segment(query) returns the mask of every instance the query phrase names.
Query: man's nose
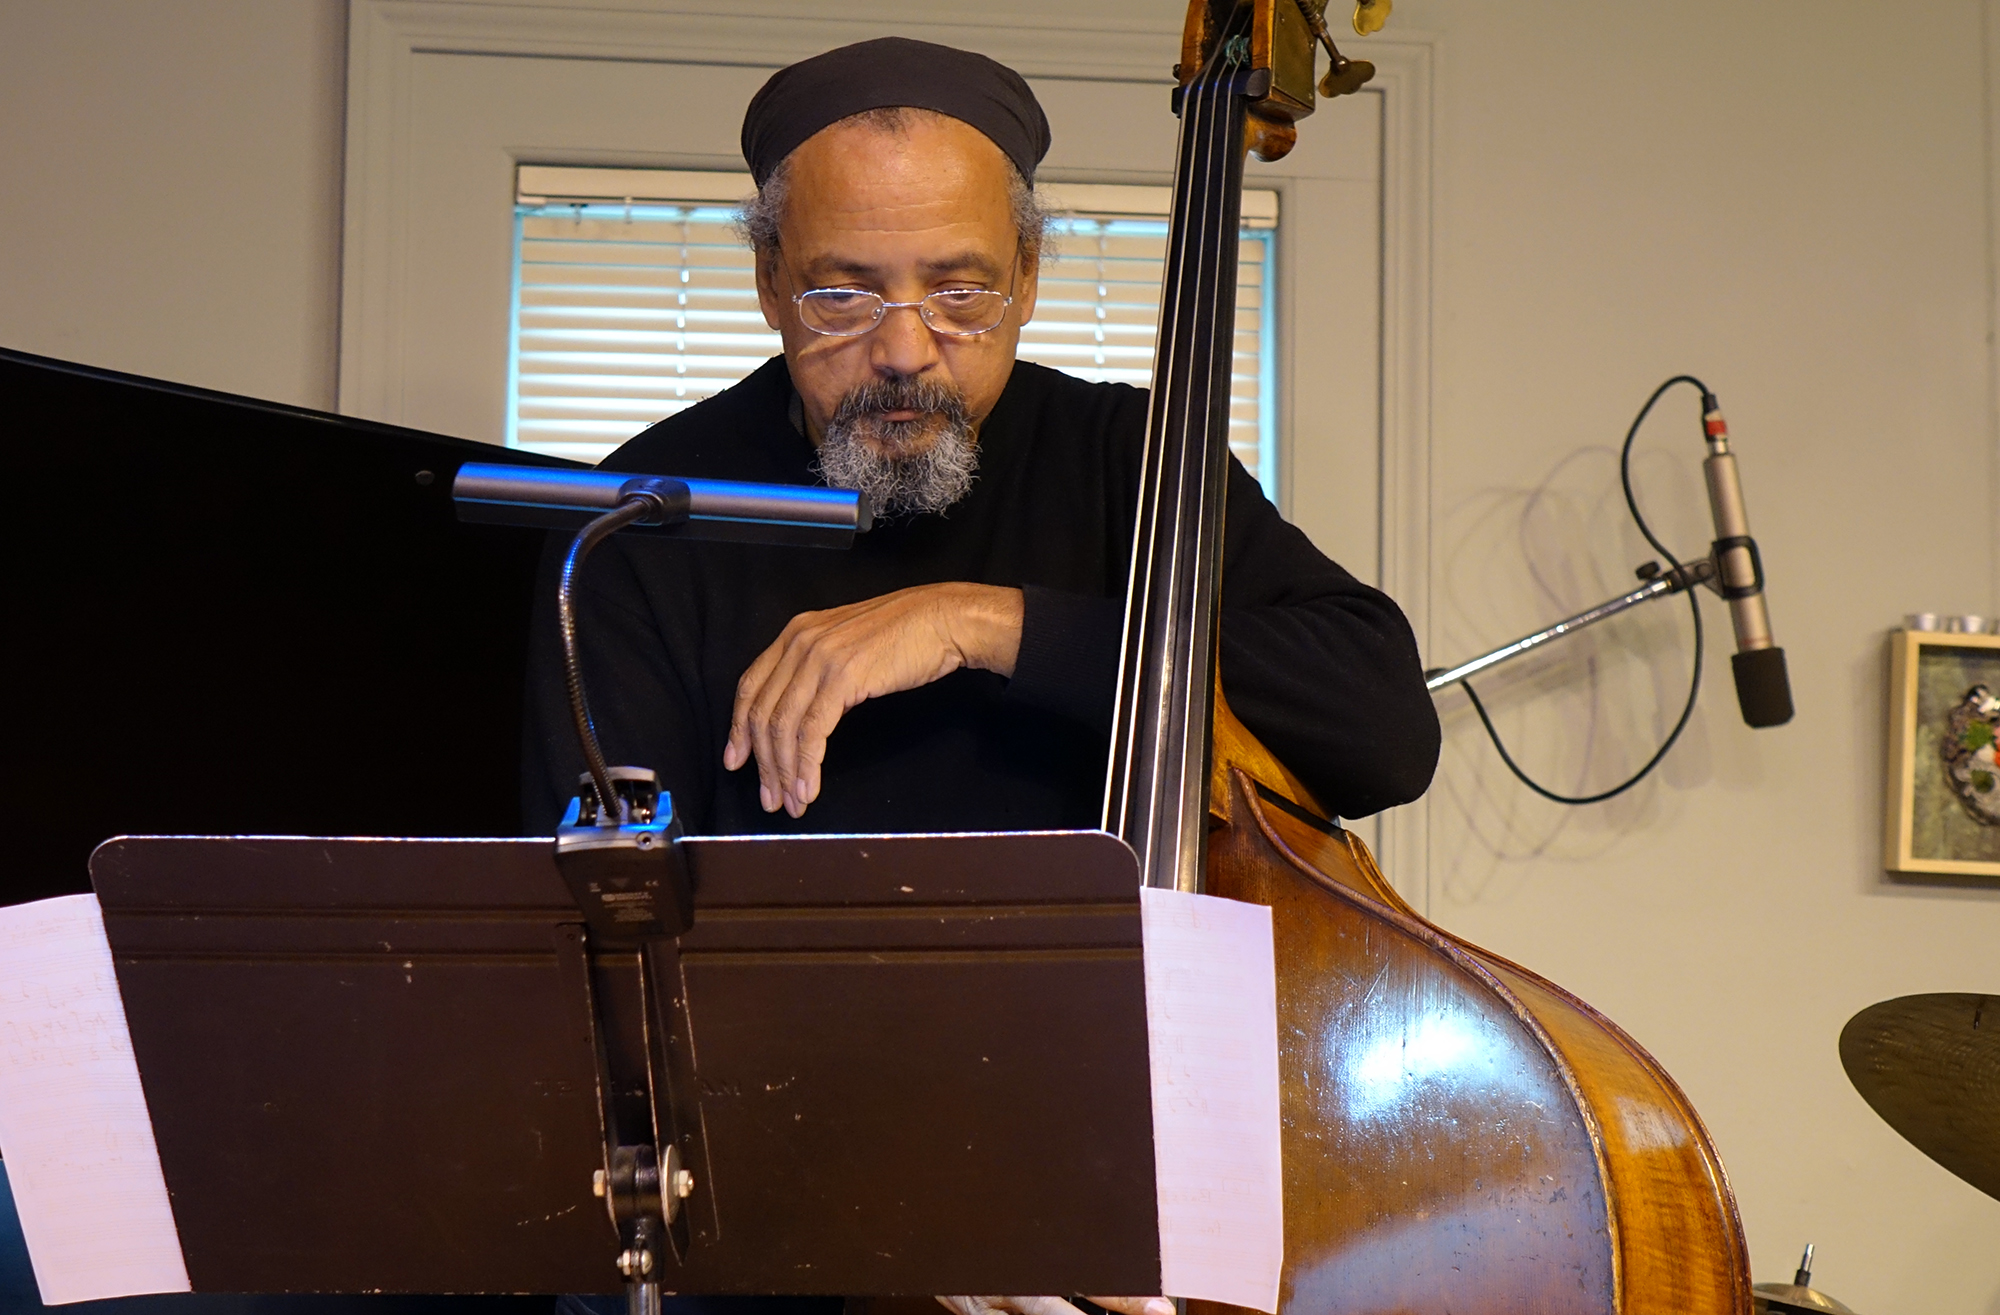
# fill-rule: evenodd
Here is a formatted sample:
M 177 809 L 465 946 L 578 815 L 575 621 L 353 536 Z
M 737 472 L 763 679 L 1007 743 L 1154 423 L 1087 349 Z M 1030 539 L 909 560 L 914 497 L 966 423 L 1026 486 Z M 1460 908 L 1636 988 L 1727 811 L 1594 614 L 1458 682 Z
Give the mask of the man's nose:
M 884 317 L 871 334 L 872 363 L 880 372 L 906 376 L 918 375 L 938 362 L 940 358 L 935 334 L 922 319 L 918 307 L 897 307 L 886 310 Z

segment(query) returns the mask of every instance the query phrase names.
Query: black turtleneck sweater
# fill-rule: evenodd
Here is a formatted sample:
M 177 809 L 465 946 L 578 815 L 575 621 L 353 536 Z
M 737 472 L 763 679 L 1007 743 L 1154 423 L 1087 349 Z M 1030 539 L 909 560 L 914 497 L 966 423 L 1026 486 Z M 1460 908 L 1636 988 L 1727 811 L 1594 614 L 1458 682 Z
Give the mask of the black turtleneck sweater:
M 979 434 L 980 468 L 971 492 L 948 512 L 880 523 L 846 551 L 683 541 L 627 533 L 605 543 L 586 563 L 578 591 L 579 633 L 592 708 L 609 763 L 654 767 L 692 834 L 1043 829 L 1099 824 L 1146 406 L 1143 390 L 1092 383 L 1021 361 Z M 1233 711 L 1329 807 L 1350 818 L 1414 799 L 1427 787 L 1438 757 L 1439 729 L 1409 626 L 1394 603 L 1326 558 L 1276 512 L 1244 469 L 1232 462 L 1226 517 L 1220 672 Z M 820 796 L 798 820 L 760 809 L 754 764 L 730 774 L 720 766 L 738 677 L 794 616 L 922 584 L 956 581 L 1023 587 L 1027 606 L 1014 677 L 970 670 L 856 706 L 828 740 Z M 814 484 L 811 445 L 791 420 L 792 389 L 783 358 L 774 358 L 738 385 L 644 431 L 602 463 L 609 470 L 792 484 Z M 568 717 L 550 586 L 534 627 L 524 820 L 547 835 L 573 793 L 581 764 Z

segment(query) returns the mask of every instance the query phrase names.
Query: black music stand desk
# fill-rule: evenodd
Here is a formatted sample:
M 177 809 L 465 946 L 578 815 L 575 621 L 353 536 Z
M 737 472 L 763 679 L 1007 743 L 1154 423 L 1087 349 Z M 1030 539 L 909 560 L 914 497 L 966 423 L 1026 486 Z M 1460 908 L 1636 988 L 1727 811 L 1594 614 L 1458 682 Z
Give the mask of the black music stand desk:
M 697 914 L 677 953 L 687 1085 L 682 1146 L 693 1177 L 686 1251 L 660 1278 L 667 1292 L 885 1295 L 942 1292 L 1159 1292 L 1161 1287 L 1138 880 L 1132 851 L 1098 831 L 979 835 L 686 839 Z M 101 846 L 90 863 L 185 1260 L 194 1291 L 616 1292 L 618 1242 L 591 1177 L 603 1161 L 591 1027 L 573 966 L 581 919 L 543 838 L 453 840 L 123 837 Z M 614 1051 L 643 1016 L 638 954 L 596 951 L 587 969 Z

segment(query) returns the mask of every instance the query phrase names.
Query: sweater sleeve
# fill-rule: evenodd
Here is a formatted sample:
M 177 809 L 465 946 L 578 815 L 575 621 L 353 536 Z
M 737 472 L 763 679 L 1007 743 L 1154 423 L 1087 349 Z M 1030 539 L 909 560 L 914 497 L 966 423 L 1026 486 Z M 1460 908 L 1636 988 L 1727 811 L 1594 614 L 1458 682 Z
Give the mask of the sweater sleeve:
M 1323 556 L 1299 529 L 1284 521 L 1245 470 L 1232 459 L 1226 523 L 1220 658 L 1223 686 L 1235 715 L 1339 817 L 1362 817 L 1418 798 L 1428 787 L 1440 753 L 1440 731 L 1411 628 L 1396 603 Z
M 1438 758 L 1441 734 L 1410 627 L 1396 604 L 1325 557 L 1301 532 L 1282 519 L 1241 465 L 1232 461 L 1226 528 L 1221 653 L 1223 687 L 1237 716 L 1337 815 L 1353 819 L 1413 800 L 1427 789 Z M 1121 641 L 1122 602 L 1032 586 L 1024 589 L 1023 635 L 1008 700 L 1068 715 L 1101 733 L 1109 733 Z
M 1027 584 L 1023 589 L 1024 601 L 1022 635 L 1015 670 L 1007 689 L 1007 701 L 1064 715 L 1108 736 L 1118 670 L 1123 607 L 1120 601 Z

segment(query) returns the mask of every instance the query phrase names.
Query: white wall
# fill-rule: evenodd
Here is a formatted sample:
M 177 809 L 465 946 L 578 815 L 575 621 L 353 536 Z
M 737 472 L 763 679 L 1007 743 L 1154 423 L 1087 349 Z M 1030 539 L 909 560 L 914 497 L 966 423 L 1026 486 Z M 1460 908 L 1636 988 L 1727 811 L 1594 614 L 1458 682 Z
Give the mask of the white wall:
M 0 346 L 331 410 L 336 379 L 345 6 L 341 0 L 62 0 L 0 0 Z
M 1931 1164 L 1874 1117 L 1841 1075 L 1833 1045 L 1843 1021 L 1868 1003 L 1907 992 L 2000 989 L 2000 901 L 1992 889 L 1889 884 L 1878 870 L 1884 718 L 1882 631 L 1910 609 L 1996 612 L 1989 167 L 1980 0 L 1933 0 L 1889 22 L 1860 0 L 1691 0 L 1671 6 L 1403 0 L 1397 30 L 1437 39 L 1430 491 L 1385 510 L 1385 534 L 1414 532 L 1430 562 L 1408 585 L 1431 661 L 1461 657 L 1617 591 L 1645 552 L 1616 498 L 1615 445 L 1644 394 L 1670 373 L 1691 369 L 1717 388 L 1732 421 L 1801 713 L 1791 727 L 1750 733 L 1733 712 L 1723 614 L 1710 603 L 1710 678 L 1693 726 L 1658 778 L 1610 806 L 1558 811 L 1507 779 L 1457 696 L 1446 700 L 1447 752 L 1437 787 L 1398 836 L 1391 873 L 1445 925 L 1544 971 L 1609 1011 L 1663 1058 L 1709 1121 L 1738 1188 L 1760 1279 L 1785 1278 L 1803 1242 L 1819 1243 L 1824 1286 L 1863 1312 L 1928 1309 L 2000 1315 L 1999 1206 Z M 334 2 L 39 5 L 0 0 L 0 343 L 289 400 L 330 403 L 336 359 L 342 24 Z M 1685 618 L 1664 603 L 1484 687 L 1524 760 L 1561 787 L 1602 785 L 1645 756 L 1685 672 Z M 1707 539 L 1691 398 L 1666 399 L 1638 464 L 1642 498 L 1670 542 L 1696 551 Z M 1158 0 L 1038 0 L 1006 7 L 1020 23 L 1074 15 L 1156 25 Z M 996 7 L 958 0 L 927 12 L 991 22 Z
M 1625 1024 L 1675 1072 L 1708 1122 L 1739 1192 L 1759 1278 L 1784 1278 L 1804 1242 L 1818 1242 L 1823 1285 L 1858 1310 L 2000 1311 L 2000 1206 L 1921 1157 L 1873 1114 L 1845 1080 L 1834 1045 L 1843 1022 L 1869 1003 L 1913 992 L 2000 990 L 2000 891 L 1889 884 L 1879 868 L 1885 708 L 1884 631 L 1909 610 L 1996 611 L 1987 150 L 1979 4 L 1928 3 L 1891 31 L 1860 3 L 1544 4 L 1532 14 L 1475 0 L 1411 0 L 1396 18 L 1439 33 L 1429 659 L 1455 661 L 1629 587 L 1631 567 L 1653 555 L 1630 528 L 1617 490 L 1616 446 L 1646 393 L 1671 374 L 1691 370 L 1717 390 L 1733 427 L 1754 526 L 1764 546 L 1775 628 L 1790 657 L 1799 717 L 1784 729 L 1746 730 L 1733 707 L 1725 612 L 1709 603 L 1710 662 L 1702 706 L 1659 778 L 1608 806 L 1564 810 L 1512 782 L 1459 695 L 1443 698 L 1448 749 L 1428 806 L 1429 865 L 1397 876 L 1423 888 L 1433 919 L 1563 981 Z M 1685 691 L 1687 618 L 1658 604 L 1483 688 L 1519 755 L 1559 789 L 1604 788 L 1645 758 Z M 1641 440 L 1639 495 L 1668 543 L 1697 553 L 1709 537 L 1693 393 L 1670 394 Z

